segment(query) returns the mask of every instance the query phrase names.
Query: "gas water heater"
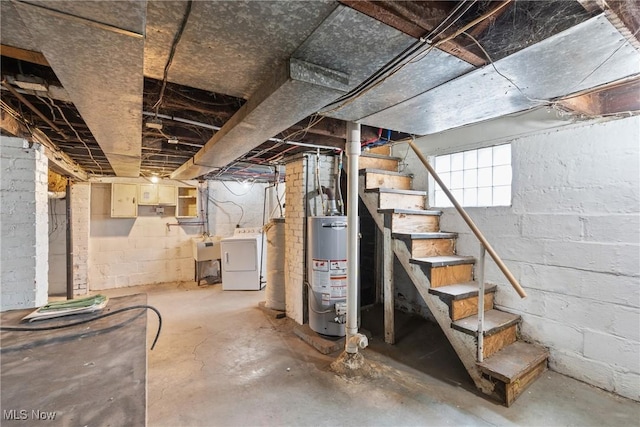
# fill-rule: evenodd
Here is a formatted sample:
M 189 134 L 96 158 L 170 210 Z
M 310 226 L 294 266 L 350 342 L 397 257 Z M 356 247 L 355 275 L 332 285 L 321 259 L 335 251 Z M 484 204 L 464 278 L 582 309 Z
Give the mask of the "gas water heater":
M 308 299 L 310 328 L 317 333 L 330 336 L 345 336 L 347 284 L 347 216 L 317 216 L 308 218 L 308 272 L 309 292 Z

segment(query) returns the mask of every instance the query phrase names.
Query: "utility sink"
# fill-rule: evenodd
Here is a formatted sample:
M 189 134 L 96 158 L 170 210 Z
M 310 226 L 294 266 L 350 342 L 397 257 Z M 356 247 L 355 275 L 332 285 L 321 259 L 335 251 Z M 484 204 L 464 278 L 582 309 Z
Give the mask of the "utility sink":
M 204 261 L 221 259 L 220 243 L 221 237 L 217 236 L 206 236 L 204 237 L 192 238 L 193 258 L 194 256 L 195 261 Z

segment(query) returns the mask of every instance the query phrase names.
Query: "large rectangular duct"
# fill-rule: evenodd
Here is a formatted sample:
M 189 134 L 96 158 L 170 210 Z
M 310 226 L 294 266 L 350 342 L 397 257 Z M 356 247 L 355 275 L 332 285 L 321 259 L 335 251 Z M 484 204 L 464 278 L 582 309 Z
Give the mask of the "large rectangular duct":
M 321 108 L 347 91 L 349 80 L 346 74 L 291 58 L 287 63 L 283 64 L 234 115 L 207 143 L 197 154 L 170 175 L 172 179 L 192 179 L 207 173 L 213 169 L 223 167 L 278 133 Z
M 216 168 L 223 167 L 257 146 L 332 102 L 356 86 L 413 43 L 415 39 L 352 9 L 339 5 L 296 50 L 287 63 L 283 64 L 249 99 L 246 103 L 207 143 L 195 156 L 170 175 L 175 179 L 192 179 L 207 173 Z
M 373 126 L 393 129 L 421 135 L 433 134 L 461 126 L 482 121 L 548 104 L 553 99 L 635 75 L 640 72 L 640 54 L 603 15 L 599 15 L 483 68 L 476 70 L 389 107 L 367 116 L 357 117 L 361 123 Z M 374 97 L 383 87 L 374 89 L 367 96 Z M 398 76 L 392 76 L 390 84 Z
M 143 80 L 143 57 L 146 1 L 122 1 L 118 2 L 45 2 L 33 3 L 15 2 L 16 8 L 26 26 L 25 31 L 29 31 L 71 98 L 117 175 L 137 177 L 140 171 Z

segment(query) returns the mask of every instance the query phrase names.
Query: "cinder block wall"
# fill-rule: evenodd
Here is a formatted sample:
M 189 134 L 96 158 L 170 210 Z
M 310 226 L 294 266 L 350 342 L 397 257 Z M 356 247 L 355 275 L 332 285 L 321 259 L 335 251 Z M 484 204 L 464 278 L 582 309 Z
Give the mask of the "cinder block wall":
M 90 210 L 91 202 L 91 184 L 87 182 L 82 183 L 74 183 L 71 187 L 70 195 L 71 197 L 71 213 L 72 243 L 73 292 L 75 296 L 87 295 L 89 288 L 89 260 L 90 226 L 91 214 Z
M 286 310 L 287 316 L 302 324 L 305 318 L 303 297 L 304 293 L 304 262 L 306 251 L 304 239 L 305 235 L 305 193 L 311 192 L 318 187 L 317 180 L 316 166 L 317 160 L 314 154 L 292 156 L 286 163 L 286 186 L 285 245 L 286 249 L 285 270 L 285 280 Z M 320 185 L 335 188 L 334 168 L 335 168 L 334 156 L 328 156 L 322 155 L 318 164 L 319 168 Z M 310 216 L 323 215 L 320 196 L 309 196 L 306 213 Z
M 640 119 L 636 117 L 600 123 L 590 123 L 512 140 L 513 194 L 512 207 L 468 208 L 468 212 L 527 291 L 528 299 L 520 299 L 487 255 L 486 280 L 499 285 L 496 303 L 503 310 L 520 314 L 523 318 L 522 335 L 527 340 L 539 343 L 549 348 L 551 369 L 629 398 L 640 401 Z M 479 244 L 454 209 L 445 209 L 441 220 L 442 230 L 459 232 L 458 253 L 478 256 Z M 410 156 L 410 170 L 425 182 L 423 169 Z M 423 152 L 429 156 L 428 144 L 423 144 Z
M 111 218 L 110 213 L 111 187 L 109 183 L 96 183 L 91 184 L 91 202 L 88 263 L 89 290 L 95 290 L 178 281 L 189 281 L 194 279 L 194 261 L 192 255 L 191 238 L 202 234 L 204 226 L 200 225 L 190 226 L 166 226 L 177 222 L 172 209 L 167 207 L 164 214 L 156 214 L 152 206 L 139 206 L 138 218 Z M 190 219 L 185 222 L 197 222 L 202 220 Z M 73 217 L 74 224 L 77 218 L 74 210 Z M 74 246 L 76 236 L 74 227 Z
M 29 148 L 24 148 L 25 140 L 18 138 L 0 137 L 0 223 L 2 238 L 0 252 L 0 279 L 1 287 L 0 310 L 16 309 L 40 306 L 47 302 L 48 290 L 48 216 L 47 175 L 48 161 L 43 152 L 42 147 L 36 144 Z
M 49 199 L 49 254 L 48 291 L 49 295 L 66 295 L 66 255 L 67 251 L 66 238 L 66 226 L 67 222 L 66 209 L 66 199 Z
M 236 226 L 245 227 L 262 227 L 266 183 L 250 183 L 246 184 L 230 181 L 212 181 L 207 182 L 209 195 L 208 206 L 209 234 L 224 237 L 228 237 L 233 235 Z M 267 202 L 266 220 L 269 220 L 270 206 L 269 199 Z

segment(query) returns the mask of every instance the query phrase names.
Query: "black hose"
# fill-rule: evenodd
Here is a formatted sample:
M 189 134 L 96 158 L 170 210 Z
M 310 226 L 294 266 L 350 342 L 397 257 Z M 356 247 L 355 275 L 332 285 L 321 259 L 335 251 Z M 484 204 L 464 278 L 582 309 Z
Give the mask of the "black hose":
M 155 307 L 147 305 L 135 305 L 128 307 L 122 308 L 108 313 L 102 314 L 92 318 L 61 325 L 41 327 L 16 327 L 0 326 L 0 331 L 17 331 L 21 332 L 34 331 L 45 331 L 61 329 L 80 325 L 88 323 L 124 312 L 136 309 L 149 309 L 153 311 L 157 314 L 159 323 L 157 331 L 150 350 L 153 350 L 156 344 L 160 334 L 162 326 L 162 318 L 160 312 Z

